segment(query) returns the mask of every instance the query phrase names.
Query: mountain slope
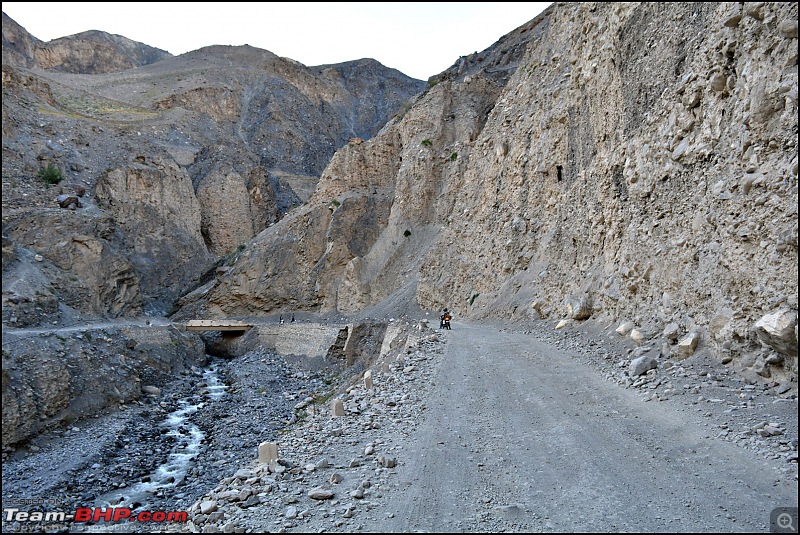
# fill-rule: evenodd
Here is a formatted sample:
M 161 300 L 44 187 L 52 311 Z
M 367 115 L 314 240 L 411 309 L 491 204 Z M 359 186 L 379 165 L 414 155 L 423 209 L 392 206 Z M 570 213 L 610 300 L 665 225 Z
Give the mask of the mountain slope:
M 45 43 L 32 36 L 22 27 L 3 12 L 2 65 L 50 70 L 79 74 L 93 74 L 117 72 L 153 63 L 171 56 L 168 52 L 133 41 L 122 36 L 95 30 L 53 40 Z
M 142 313 L 162 315 L 172 309 L 176 299 L 196 286 L 256 234 L 305 201 L 335 150 L 354 137 L 369 138 L 425 84 L 369 59 L 312 68 L 257 48 L 214 46 L 153 62 L 146 46 L 96 31 L 57 40 L 68 52 L 80 55 L 85 44 L 99 53 L 110 45 L 149 64 L 117 72 L 93 74 L 63 72 L 62 63 L 43 64 L 35 56 L 42 44 L 4 16 L 4 36 L 14 35 L 17 50 L 29 55 L 24 62 L 10 59 L 3 67 L 3 219 L 8 265 L 27 257 L 15 248 L 23 247 L 43 257 L 44 279 L 52 282 L 37 290 L 83 313 L 98 316 Z M 36 174 L 49 164 L 61 170 L 66 178 L 56 186 L 47 186 Z M 4 307 L 4 317 L 33 325 L 44 317 L 19 313 L 13 302 Z M 56 202 L 58 194 L 77 197 L 83 194 L 68 215 Z M 109 265 L 95 280 L 91 265 Z M 17 288 L 25 294 L 38 291 L 20 283 Z M 84 254 L 87 242 L 93 253 Z M 106 295 L 99 301 L 89 296 Z
M 560 2 L 516 31 L 529 35 L 524 55 L 505 85 L 493 77 L 491 58 L 483 57 L 479 69 L 450 72 L 368 143 L 348 145 L 335 154 L 309 204 L 259 235 L 205 298 L 185 308 L 185 314 L 236 315 L 294 307 L 355 314 L 411 294 L 414 304 L 432 311 L 447 305 L 468 318 L 551 318 L 578 321 L 591 317 L 615 326 L 629 320 L 643 346 L 668 357 L 704 350 L 745 370 L 751 380 L 796 376 L 797 326 L 797 5 L 781 3 L 577 4 Z M 492 50 L 503 51 L 502 39 Z

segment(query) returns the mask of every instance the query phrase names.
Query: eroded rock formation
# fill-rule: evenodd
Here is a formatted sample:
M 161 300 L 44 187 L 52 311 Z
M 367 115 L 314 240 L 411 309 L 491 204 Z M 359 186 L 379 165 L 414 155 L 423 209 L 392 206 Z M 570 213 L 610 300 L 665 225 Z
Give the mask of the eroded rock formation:
M 37 300 L 31 292 L 44 293 L 77 311 L 103 316 L 169 313 L 179 297 L 205 282 L 204 276 L 243 248 L 256 235 L 307 199 L 334 152 L 352 138 L 370 139 L 424 84 L 368 59 L 312 68 L 254 47 L 211 46 L 179 57 L 150 55 L 147 46 L 101 32 L 90 32 L 44 45 L 4 15 L 3 116 L 3 235 L 16 247 L 27 248 L 32 255 L 17 255 L 17 261 L 38 255 L 44 259 L 37 284 L 15 284 L 15 292 L 4 301 L 4 318 L 17 325 L 30 325 L 46 319 L 16 305 Z M 113 48 L 130 63 L 99 70 L 99 57 Z M 63 173 L 63 179 L 49 186 L 37 175 L 50 166 Z M 69 242 L 85 244 L 70 252 Z M 75 211 L 71 216 L 61 213 L 58 207 Z M 95 261 L 101 269 L 84 271 Z
M 68 424 L 140 399 L 147 387 L 157 387 L 175 379 L 180 373 L 205 364 L 206 358 L 203 343 L 198 335 L 177 330 L 174 326 L 151 328 L 143 326 L 114 326 L 45 333 L 34 336 L 29 333 L 18 333 L 4 336 L 2 364 L 2 447 L 17 443 L 53 425 Z

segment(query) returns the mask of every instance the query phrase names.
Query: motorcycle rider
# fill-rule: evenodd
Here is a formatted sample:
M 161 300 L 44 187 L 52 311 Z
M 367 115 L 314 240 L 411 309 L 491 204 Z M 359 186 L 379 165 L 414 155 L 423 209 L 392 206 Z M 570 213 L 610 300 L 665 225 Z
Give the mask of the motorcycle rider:
M 440 316 L 440 329 L 451 329 L 450 325 L 451 315 L 446 307 L 445 307 L 442 312 Z

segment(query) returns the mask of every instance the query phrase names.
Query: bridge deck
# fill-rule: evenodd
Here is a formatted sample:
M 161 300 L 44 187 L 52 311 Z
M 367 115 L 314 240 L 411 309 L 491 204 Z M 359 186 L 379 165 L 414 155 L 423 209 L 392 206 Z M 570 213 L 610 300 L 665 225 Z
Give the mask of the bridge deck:
M 186 322 L 186 330 L 203 331 L 245 331 L 253 326 L 252 325 L 241 321 L 231 320 L 191 320 Z

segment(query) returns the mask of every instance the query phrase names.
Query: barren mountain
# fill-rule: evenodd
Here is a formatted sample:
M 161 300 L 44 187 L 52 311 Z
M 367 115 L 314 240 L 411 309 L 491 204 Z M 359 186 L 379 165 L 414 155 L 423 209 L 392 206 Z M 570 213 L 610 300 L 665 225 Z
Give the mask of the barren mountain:
M 171 56 L 168 52 L 119 36 L 100 31 L 89 31 L 57 39 L 44 43 L 30 34 L 3 12 L 2 65 L 43 69 L 55 71 L 85 74 L 94 74 L 116 72 L 153 63 Z
M 96 31 L 42 44 L 4 16 L 3 182 L 3 234 L 15 243 L 43 255 L 53 286 L 38 291 L 57 296 L 59 302 L 90 315 L 163 314 L 225 255 L 231 253 L 306 199 L 335 150 L 353 138 L 368 139 L 425 84 L 368 59 L 311 68 L 253 47 L 210 47 L 177 57 L 148 54 L 146 46 Z M 112 42 L 119 58 L 114 67 L 98 68 L 94 55 Z M 52 187 L 42 182 L 36 172 L 50 164 L 62 171 L 66 179 Z M 69 63 L 42 62 L 40 51 L 57 45 L 68 51 Z M 4 307 L 4 319 L 30 325 L 41 320 L 15 310 L 13 304 Z M 26 55 L 30 68 L 20 67 L 21 61 L 5 62 L 7 48 Z M 75 198 L 74 211 L 64 211 L 54 200 L 60 194 Z M 26 291 L 19 285 L 9 288 L 26 298 Z M 4 274 L 4 280 L 18 281 L 22 278 Z
M 558 3 L 498 40 L 490 49 L 463 57 L 426 84 L 367 59 L 313 68 L 253 47 L 211 47 L 153 62 L 145 47 L 96 33 L 63 40 L 65 61 L 46 63 L 35 53 L 45 46 L 3 16 L 3 328 L 142 314 L 175 319 L 266 316 L 289 312 L 386 319 L 406 312 L 450 307 L 459 318 L 530 322 L 555 319 L 562 330 L 584 321 L 617 327 L 653 362 L 702 354 L 740 374 L 749 382 L 797 387 L 797 3 Z M 50 163 L 67 176 L 49 187 L 37 174 Z M 95 52 L 104 46 L 111 66 L 96 70 Z M 125 57 L 134 67 L 116 72 Z

